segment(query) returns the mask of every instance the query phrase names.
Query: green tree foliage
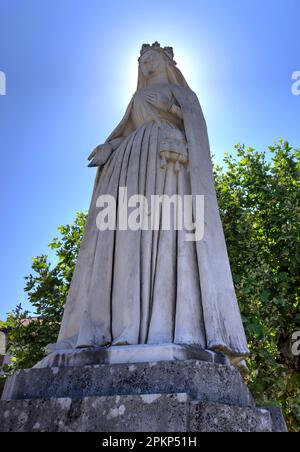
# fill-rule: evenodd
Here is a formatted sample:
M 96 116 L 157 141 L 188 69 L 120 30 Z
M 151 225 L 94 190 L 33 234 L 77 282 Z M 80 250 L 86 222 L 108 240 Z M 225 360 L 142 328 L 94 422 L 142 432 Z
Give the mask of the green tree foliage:
M 296 373 L 288 356 L 282 353 L 282 345 L 294 331 L 300 330 L 300 161 L 300 150 L 292 149 L 287 142 L 281 141 L 270 148 L 268 153 L 247 149 L 241 145 L 236 146 L 236 159 L 230 155 L 225 156 L 225 170 L 219 167 L 215 168 L 216 185 L 221 214 L 235 285 L 250 349 L 252 354 L 248 362 L 250 373 L 250 388 L 259 405 L 279 405 L 283 407 L 290 430 L 300 431 L 300 374 Z
M 64 306 L 80 244 L 86 219 L 86 214 L 78 213 L 73 224 L 59 227 L 60 239 L 56 238 L 48 245 L 56 253 L 57 259 L 56 265 L 52 267 L 45 255 L 34 257 L 32 265 L 33 273 L 25 278 L 26 283 L 25 289 L 35 317 L 31 320 L 30 312 L 24 310 L 20 304 L 15 310 L 9 314 L 6 322 L 1 325 L 8 333 L 9 340 L 8 345 L 8 352 L 13 358 L 12 366 L 6 371 L 11 372 L 24 368 L 30 368 L 45 356 L 45 347 L 50 343 L 56 342 Z
M 215 167 L 216 187 L 234 280 L 251 353 L 248 363 L 250 371 L 249 386 L 259 405 L 282 405 L 290 431 L 300 431 L 300 374 L 295 372 L 293 358 L 283 351 L 283 345 L 294 331 L 300 330 L 300 159 L 300 151 L 291 148 L 287 142 L 281 141 L 265 152 L 258 152 L 240 145 L 236 146 L 236 157 L 225 155 L 224 168 Z M 9 330 L 9 352 L 15 357 L 10 371 L 30 367 L 43 357 L 46 344 L 56 341 L 64 305 L 83 232 L 86 216 L 80 212 L 72 225 L 59 227 L 60 237 L 53 240 L 49 247 L 57 254 L 57 264 L 52 268 L 45 255 L 33 259 L 33 274 L 26 278 L 25 290 L 37 317 L 36 321 L 28 322 L 29 314 L 19 306 L 8 317 L 8 321 L 1 326 Z

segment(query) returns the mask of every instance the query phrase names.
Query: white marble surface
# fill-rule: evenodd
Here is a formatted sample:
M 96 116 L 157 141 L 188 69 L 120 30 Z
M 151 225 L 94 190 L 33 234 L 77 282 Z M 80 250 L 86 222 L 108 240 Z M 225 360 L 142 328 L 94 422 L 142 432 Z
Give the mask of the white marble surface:
M 75 367 L 88 365 L 105 364 L 145 363 L 168 361 L 180 361 L 194 359 L 208 362 L 225 364 L 229 365 L 230 361 L 224 355 L 215 353 L 211 351 L 204 350 L 196 346 L 173 344 L 175 343 L 165 343 L 167 344 L 148 345 L 114 346 L 108 347 L 70 350 L 62 350 L 51 353 L 44 359 L 35 366 L 35 368 L 56 367 Z
M 207 131 L 204 117 L 196 95 L 191 91 L 183 76 L 176 66 L 171 52 L 156 44 L 151 47 L 144 47 L 139 62 L 138 86 L 123 119 L 107 140 L 105 145 L 97 147 L 90 157 L 92 166 L 102 165 L 98 172 L 84 236 L 66 305 L 57 348 L 62 349 L 65 343 L 73 344 L 74 348 L 114 345 L 161 344 L 167 342 L 197 344 L 203 348 L 223 352 L 240 360 L 249 353 L 234 288 L 215 191 Z M 186 242 L 179 231 L 108 231 L 100 232 L 96 226 L 97 209 L 96 200 L 99 195 L 108 194 L 117 197 L 119 186 L 128 186 L 128 195 L 139 194 L 147 196 L 153 194 L 189 194 L 205 196 L 205 228 L 203 240 L 197 242 Z M 161 164 L 161 151 L 165 150 L 164 142 L 169 140 L 166 147 L 183 156 L 178 161 L 179 171 L 174 171 L 174 161 L 168 161 L 164 168 Z M 183 140 L 177 140 L 176 136 L 183 136 Z M 159 356 L 158 348 L 153 348 Z M 107 153 L 107 159 L 102 152 Z

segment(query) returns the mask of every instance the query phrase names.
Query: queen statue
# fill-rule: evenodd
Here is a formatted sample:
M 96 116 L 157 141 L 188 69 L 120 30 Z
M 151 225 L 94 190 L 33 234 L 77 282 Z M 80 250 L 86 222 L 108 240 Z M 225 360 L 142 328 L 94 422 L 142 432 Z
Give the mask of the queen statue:
M 235 363 L 241 363 L 249 353 L 234 288 L 216 196 L 206 124 L 198 99 L 177 67 L 171 47 L 162 47 L 156 42 L 142 45 L 139 61 L 137 88 L 120 123 L 103 144 L 96 147 L 89 157 L 91 167 L 98 167 L 86 227 L 65 308 L 58 342 L 50 346 L 50 352 L 87 348 L 167 344 L 196 346 L 204 350 L 224 353 Z M 157 228 L 99 228 L 97 221 L 99 213 L 99 196 L 112 196 L 118 207 L 123 201 L 124 192 L 128 198 L 137 194 L 149 199 L 154 195 L 182 196 L 199 194 L 203 199 L 203 234 L 199 240 L 187 240 L 185 228 L 161 228 L 162 203 L 159 209 Z M 196 205 L 193 200 L 192 207 L 194 221 Z M 120 192 L 120 187 L 126 187 L 126 191 Z

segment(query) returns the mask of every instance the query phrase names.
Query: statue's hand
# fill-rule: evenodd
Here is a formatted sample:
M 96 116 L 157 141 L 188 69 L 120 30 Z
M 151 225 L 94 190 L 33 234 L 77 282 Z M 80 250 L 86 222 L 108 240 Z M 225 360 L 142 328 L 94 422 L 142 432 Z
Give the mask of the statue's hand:
M 110 143 L 103 143 L 105 144 L 101 144 L 97 146 L 96 146 L 89 156 L 88 159 L 88 160 L 92 160 L 96 155 L 99 152 L 105 151 L 109 151 L 113 148 L 112 147 Z
M 149 103 L 162 110 L 169 110 L 171 106 L 171 99 L 166 95 L 158 90 L 154 90 L 148 89 L 144 92 L 145 100 L 149 102 Z
M 89 156 L 88 159 L 90 162 L 88 166 L 91 167 L 95 167 L 104 165 L 113 150 L 112 144 L 108 143 L 103 143 L 105 144 L 98 145 L 92 152 Z

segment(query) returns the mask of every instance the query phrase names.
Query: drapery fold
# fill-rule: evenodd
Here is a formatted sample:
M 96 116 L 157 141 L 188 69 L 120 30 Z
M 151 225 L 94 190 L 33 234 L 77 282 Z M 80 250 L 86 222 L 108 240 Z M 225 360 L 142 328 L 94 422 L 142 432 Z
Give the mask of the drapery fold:
M 100 231 L 96 228 L 96 200 L 101 194 L 112 195 L 117 201 L 117 207 L 120 202 L 118 189 L 126 186 L 128 198 L 137 194 L 143 194 L 150 203 L 152 195 L 181 195 L 190 194 L 189 174 L 186 167 L 182 166 L 179 172 L 174 170 L 174 163 L 170 162 L 162 169 L 160 157 L 160 137 L 161 131 L 156 123 L 152 121 L 141 126 L 129 135 L 111 156 L 97 178 L 83 241 L 80 251 L 69 294 L 59 340 L 69 339 L 77 347 L 86 347 L 110 344 L 139 344 L 176 343 L 195 344 L 205 348 L 206 342 L 202 310 L 195 242 L 185 242 L 185 231 L 177 231 L 171 222 L 171 230 L 112 230 Z M 83 289 L 80 282 L 84 276 L 86 283 Z M 88 269 L 92 269 L 91 274 L 87 275 Z M 171 125 L 165 124 L 166 130 Z
M 174 173 L 171 162 L 163 170 L 160 165 L 159 156 L 160 133 L 158 125 L 154 121 L 145 123 L 133 131 L 131 118 L 132 100 L 123 119 L 108 140 L 125 135 L 121 144 L 113 153 L 102 169 L 98 172 L 84 236 L 66 305 L 59 341 L 79 347 L 111 344 L 163 343 L 168 342 L 197 344 L 204 348 L 224 352 L 241 360 L 249 353 L 233 283 L 223 230 L 217 204 L 206 124 L 197 96 L 188 88 L 174 84 L 169 86 L 177 103 L 181 109 L 188 150 L 190 174 L 184 166 L 179 173 Z M 97 197 L 102 194 L 111 194 L 118 200 L 118 186 L 126 186 L 129 194 L 183 194 L 204 195 L 205 217 L 204 239 L 195 243 L 185 242 L 182 231 L 97 231 L 95 219 L 98 211 L 95 206 Z

